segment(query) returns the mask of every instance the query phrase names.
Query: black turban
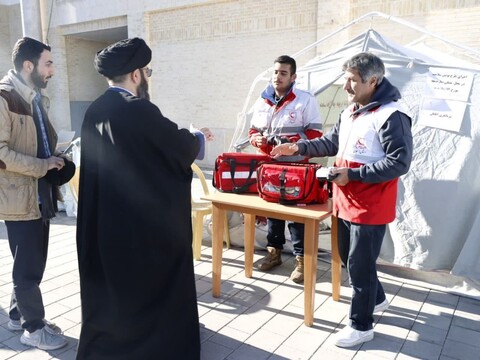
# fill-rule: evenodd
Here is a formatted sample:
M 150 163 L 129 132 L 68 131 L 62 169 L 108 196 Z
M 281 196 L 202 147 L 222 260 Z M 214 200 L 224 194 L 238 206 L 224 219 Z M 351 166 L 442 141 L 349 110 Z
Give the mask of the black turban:
M 151 50 L 142 38 L 132 38 L 122 40 L 109 46 L 104 49 L 97 52 L 94 62 L 95 69 L 101 74 L 109 78 L 130 73 L 135 70 L 145 67 L 151 60 Z

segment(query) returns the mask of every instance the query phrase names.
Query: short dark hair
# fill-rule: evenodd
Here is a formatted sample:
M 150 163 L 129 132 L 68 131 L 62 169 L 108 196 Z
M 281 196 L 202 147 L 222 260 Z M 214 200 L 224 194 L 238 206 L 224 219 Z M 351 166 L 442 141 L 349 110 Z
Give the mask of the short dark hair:
M 24 61 L 30 61 L 36 66 L 41 55 L 44 50 L 51 51 L 51 47 L 37 40 L 28 37 L 24 37 L 19 39 L 14 46 L 12 53 L 12 61 L 14 65 L 15 70 L 18 71 L 22 69 Z
M 385 67 L 383 61 L 377 56 L 371 53 L 366 52 L 362 52 L 352 57 L 345 62 L 342 67 L 343 72 L 349 69 L 356 70 L 364 83 L 372 77 L 375 76 L 377 79 L 377 86 L 383 81 L 383 79 L 385 72 Z
M 289 64 L 291 68 L 291 75 L 295 74 L 296 72 L 296 60 L 291 57 L 287 55 L 281 55 L 274 60 L 274 64 L 277 63 L 285 64 Z

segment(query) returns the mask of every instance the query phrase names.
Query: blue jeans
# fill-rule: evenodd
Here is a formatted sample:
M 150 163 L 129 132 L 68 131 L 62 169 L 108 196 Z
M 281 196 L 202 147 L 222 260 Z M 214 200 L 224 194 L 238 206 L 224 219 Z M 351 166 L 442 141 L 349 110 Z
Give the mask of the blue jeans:
M 338 248 L 341 259 L 348 272 L 349 278 L 353 291 L 350 310 L 350 326 L 356 330 L 365 331 L 373 328 L 373 312 L 375 305 L 384 301 L 386 297 L 382 286 L 377 277 L 376 262 L 378 258 L 386 229 L 386 225 L 366 225 L 353 223 L 342 219 L 338 219 Z
M 268 218 L 267 220 L 268 230 L 267 238 L 268 242 L 267 246 L 272 247 L 279 249 L 283 249 L 283 245 L 284 245 L 286 241 L 285 236 L 285 221 L 281 220 Z M 288 228 L 290 232 L 293 246 L 293 255 L 303 257 L 304 253 L 304 224 L 300 223 L 288 222 Z

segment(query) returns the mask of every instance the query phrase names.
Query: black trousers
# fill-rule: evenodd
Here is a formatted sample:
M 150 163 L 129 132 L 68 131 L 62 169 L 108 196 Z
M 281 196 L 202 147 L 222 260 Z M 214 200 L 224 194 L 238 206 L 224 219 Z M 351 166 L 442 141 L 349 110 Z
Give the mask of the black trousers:
M 268 218 L 267 221 L 268 230 L 267 237 L 267 246 L 273 247 L 278 249 L 282 249 L 286 241 L 285 236 L 285 225 L 286 221 L 277 219 Z M 302 223 L 288 222 L 288 228 L 290 232 L 293 248 L 293 255 L 298 256 L 304 256 L 304 224 Z
M 13 270 L 12 275 L 14 288 L 13 289 L 9 314 L 10 318 L 16 320 L 22 319 L 22 327 L 30 332 L 43 328 L 45 314 L 41 291 L 39 286 L 43 277 L 47 259 L 50 223 L 41 219 L 36 220 L 22 221 L 5 221 L 7 229 L 9 244 L 13 258 Z
M 375 305 L 384 301 L 386 297 L 382 286 L 377 277 L 376 261 L 379 255 L 386 229 L 386 225 L 366 225 L 353 223 L 342 219 L 338 219 L 338 246 L 340 257 L 348 272 L 350 283 L 353 290 L 350 311 L 350 326 L 355 329 L 361 331 L 369 330 L 373 328 L 373 312 Z

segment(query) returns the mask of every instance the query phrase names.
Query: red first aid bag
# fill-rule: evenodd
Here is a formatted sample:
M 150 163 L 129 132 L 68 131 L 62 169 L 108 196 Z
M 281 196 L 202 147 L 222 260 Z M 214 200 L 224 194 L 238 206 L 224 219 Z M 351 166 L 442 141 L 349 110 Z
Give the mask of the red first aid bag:
M 329 194 L 327 181 L 317 179 L 316 172 L 321 166 L 320 164 L 308 163 L 264 163 L 259 166 L 257 170 L 257 185 L 259 196 L 266 201 L 288 205 L 318 203 L 324 203 L 329 199 Z
M 268 161 L 272 161 L 272 157 L 265 155 L 245 153 L 223 153 L 216 158 L 212 182 L 214 187 L 222 192 L 245 193 L 257 193 L 257 167 L 262 163 Z

